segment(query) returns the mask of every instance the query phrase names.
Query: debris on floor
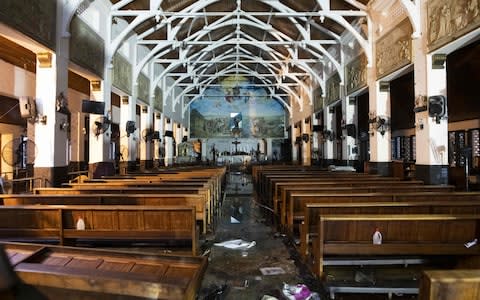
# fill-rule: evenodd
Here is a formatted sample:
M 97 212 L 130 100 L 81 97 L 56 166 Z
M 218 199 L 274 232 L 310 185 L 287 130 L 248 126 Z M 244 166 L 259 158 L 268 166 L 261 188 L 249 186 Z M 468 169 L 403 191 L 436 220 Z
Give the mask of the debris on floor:
M 235 240 L 231 240 L 219 243 L 215 243 L 214 245 L 230 249 L 234 249 L 243 250 L 249 249 L 254 246 L 256 245 L 256 241 L 248 242 L 241 239 L 233 239 Z
M 308 287 L 304 284 L 291 285 L 284 283 L 282 292 L 285 297 L 290 300 L 319 300 L 320 298 L 318 294 L 316 293 L 312 293 Z
M 280 267 L 263 267 L 265 268 L 260 268 L 261 273 L 264 275 L 275 275 L 284 274 L 286 273 L 284 269 Z

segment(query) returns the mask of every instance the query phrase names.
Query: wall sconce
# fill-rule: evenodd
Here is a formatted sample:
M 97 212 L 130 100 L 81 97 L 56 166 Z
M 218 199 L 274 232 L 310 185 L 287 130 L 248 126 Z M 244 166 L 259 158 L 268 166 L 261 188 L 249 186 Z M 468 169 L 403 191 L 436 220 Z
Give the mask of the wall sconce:
M 418 121 L 417 125 L 419 130 L 423 130 L 424 128 L 423 119 L 419 118 L 421 119 L 418 119 Z
M 60 130 L 65 131 L 69 131 L 70 125 L 67 120 L 63 120 L 60 124 Z

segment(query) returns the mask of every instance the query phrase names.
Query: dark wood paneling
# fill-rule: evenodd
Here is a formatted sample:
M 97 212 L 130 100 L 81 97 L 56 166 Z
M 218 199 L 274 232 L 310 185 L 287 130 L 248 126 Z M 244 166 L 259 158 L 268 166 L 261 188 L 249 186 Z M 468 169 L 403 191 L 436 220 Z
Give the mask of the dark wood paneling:
M 36 73 L 36 55 L 31 51 L 15 43 L 10 40 L 0 36 L 0 59 L 1 59 L 11 64 L 19 67 L 31 72 Z
M 410 72 L 390 82 L 391 111 L 391 126 L 392 130 L 405 129 L 413 128 L 415 121 L 415 115 L 413 110 L 414 106 L 414 76 L 413 72 Z
M 480 41 L 477 42 L 456 51 L 447 56 L 447 92 L 448 114 L 449 122 L 452 122 L 479 118 L 480 112 L 480 107 L 478 83 L 480 82 Z
M 20 114 L 19 103 L 17 99 L 12 98 L 5 96 L 0 95 L 0 123 L 12 124 L 26 127 L 26 119 L 22 118 Z
M 90 96 L 90 81 L 87 79 L 73 72 L 69 71 L 68 74 L 68 87 L 75 90 Z

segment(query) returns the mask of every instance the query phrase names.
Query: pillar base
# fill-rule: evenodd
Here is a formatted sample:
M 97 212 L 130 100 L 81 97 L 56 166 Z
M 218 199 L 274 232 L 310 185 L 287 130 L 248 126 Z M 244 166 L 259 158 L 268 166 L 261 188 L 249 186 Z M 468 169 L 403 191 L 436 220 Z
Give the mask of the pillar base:
M 34 177 L 43 179 L 41 184 L 47 187 L 61 187 L 61 184 L 68 182 L 68 166 L 64 166 L 60 167 L 34 167 Z M 40 183 L 38 180 L 34 183 L 34 187 L 40 187 Z
M 415 165 L 415 179 L 424 181 L 424 184 L 433 185 L 444 185 L 448 184 L 449 173 L 448 169 L 448 165 Z
M 152 169 L 154 166 L 153 160 L 140 160 L 140 170 L 143 171 Z
M 369 174 L 376 174 L 389 177 L 392 176 L 392 163 L 390 162 L 367 162 L 367 167 L 365 171 Z
M 115 170 L 114 163 L 112 162 L 96 162 L 98 163 L 89 164 L 89 174 L 91 174 L 91 178 L 95 179 L 96 178 L 100 178 L 103 176 L 111 176 L 115 175 Z

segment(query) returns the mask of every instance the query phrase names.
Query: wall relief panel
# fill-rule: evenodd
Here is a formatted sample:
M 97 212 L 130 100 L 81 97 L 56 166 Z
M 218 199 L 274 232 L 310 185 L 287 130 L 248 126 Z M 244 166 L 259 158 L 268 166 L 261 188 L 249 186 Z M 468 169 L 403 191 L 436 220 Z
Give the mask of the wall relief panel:
M 57 0 L 1 0 L 0 9 L 0 21 L 20 31 L 35 40 L 53 50 L 56 48 L 56 14 Z
M 70 57 L 73 62 L 103 78 L 104 68 L 104 40 L 92 29 L 78 17 L 74 17 L 70 25 L 70 31 L 71 35 L 70 42 Z
M 321 88 L 317 88 L 314 92 L 314 99 L 313 103 L 314 107 L 314 112 L 317 112 L 322 110 L 323 108 L 323 100 L 324 100 L 322 96 L 322 90 Z
M 347 64 L 345 72 L 347 85 L 346 86 L 347 94 L 350 94 L 355 91 L 366 86 L 367 84 L 367 61 L 366 56 L 363 54 L 354 59 L 349 63 Z
M 118 53 L 115 53 L 113 60 L 113 73 L 112 77 L 113 79 L 113 85 L 131 96 L 132 78 L 132 67 L 128 60 Z
M 411 39 L 412 29 L 409 20 L 405 19 L 396 27 L 379 39 L 376 45 L 376 58 L 377 78 L 380 78 L 411 63 L 412 59 L 412 46 Z
M 157 86 L 155 89 L 154 96 L 154 109 L 158 111 L 163 112 L 163 93 L 161 89 Z
M 325 105 L 328 105 L 338 100 L 340 100 L 340 83 L 341 81 L 339 76 L 338 73 L 336 73 L 333 75 L 327 80 L 326 85 L 326 101 Z
M 476 28 L 478 28 L 480 24 L 480 0 L 431 0 L 427 2 L 428 34 L 428 48 L 430 52 L 452 41 Z
M 145 74 L 141 73 L 140 74 L 138 78 L 138 98 L 142 100 L 147 103 L 149 103 L 149 89 L 150 81 L 148 77 Z

